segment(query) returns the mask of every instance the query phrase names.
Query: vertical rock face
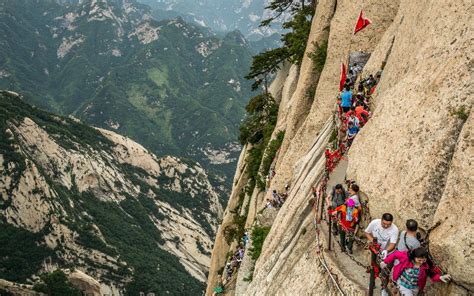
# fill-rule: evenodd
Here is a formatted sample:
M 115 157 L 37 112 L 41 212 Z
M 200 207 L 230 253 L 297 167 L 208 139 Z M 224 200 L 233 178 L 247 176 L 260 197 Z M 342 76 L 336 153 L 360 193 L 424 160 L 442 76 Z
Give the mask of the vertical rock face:
M 373 99 L 373 117 L 358 135 L 348 155 L 347 177 L 356 180 L 369 200 L 370 214 L 375 219 L 385 212 L 392 212 L 400 229 L 407 218 L 417 219 L 423 232 L 430 231 L 429 242 L 430 251 L 439 265 L 454 276 L 455 283 L 428 287 L 433 295 L 467 295 L 474 290 L 471 264 L 473 247 L 472 222 L 473 206 L 472 187 L 474 172 L 472 164 L 473 156 L 472 121 L 473 50 L 471 16 L 474 8 L 465 1 L 332 1 L 318 1 L 309 42 L 328 39 L 327 61 L 320 75 L 310 71 L 311 61 L 305 57 L 290 100 L 281 100 L 279 119 L 277 126 L 286 131 L 285 138 L 276 162 L 276 175 L 271 182 L 271 188 L 282 190 L 284 184 L 291 183 L 291 189 L 287 201 L 277 214 L 253 273 L 253 280 L 242 295 L 289 295 L 295 293 L 313 295 L 338 294 L 337 289 L 330 283 L 316 255 L 317 245 L 326 242 L 312 232 L 312 216 L 308 204 L 312 186 L 321 179 L 324 168 L 324 151 L 332 128 L 331 120 L 338 91 L 341 61 L 347 63 L 348 53 L 361 50 L 372 54 L 362 75 L 374 74 L 383 68 L 383 74 Z M 355 274 L 349 264 L 335 254 L 326 256 L 327 265 L 338 278 L 341 289 L 348 295 L 364 294 L 367 286 L 360 274 Z M 356 35 L 351 34 L 360 9 L 373 21 L 371 25 Z M 308 101 L 304 94 L 312 81 L 318 81 L 314 98 Z M 308 43 L 307 52 L 312 51 L 312 45 Z M 255 213 L 263 208 L 259 204 Z
M 417 217 L 426 229 L 432 224 L 435 212 L 443 193 L 458 139 L 464 122 L 456 113 L 463 108 L 468 116 L 472 98 L 468 98 L 472 81 L 468 60 L 468 49 L 472 41 L 468 33 L 464 33 L 469 14 L 461 4 L 448 2 L 442 5 L 424 5 L 416 3 L 402 5 L 390 31 L 383 42 L 394 41 L 381 81 L 378 87 L 380 95 L 376 96 L 376 110 L 370 123 L 362 132 L 350 153 L 350 172 L 365 188 L 368 194 L 381 200 L 371 207 L 379 214 L 388 205 L 395 209 L 398 218 Z M 368 66 L 374 69 L 380 66 L 386 54 L 379 51 L 373 55 Z M 420 17 L 427 21 L 420 24 L 418 21 Z M 449 30 L 444 27 L 451 23 Z
M 227 255 L 231 247 L 227 241 L 225 235 L 225 231 L 228 226 L 232 225 L 234 212 L 238 205 L 241 193 L 247 182 L 247 174 L 245 173 L 246 165 L 245 161 L 249 149 L 246 145 L 242 150 L 237 166 L 236 175 L 235 173 L 232 191 L 228 203 L 226 211 L 224 213 L 222 221 L 217 231 L 216 238 L 212 252 L 210 267 L 207 283 L 206 295 L 212 295 L 214 287 L 220 282 L 218 272 L 224 267 Z
M 473 221 L 472 214 L 474 213 L 472 192 L 474 179 L 473 163 L 474 147 L 472 142 L 473 138 L 473 119 L 470 115 L 469 118 L 464 125 L 457 142 L 456 149 L 450 166 L 445 188 L 439 204 L 434 215 L 435 223 L 440 223 L 439 227 L 435 228 L 431 234 L 430 238 L 431 242 L 430 247 L 432 252 L 442 261 L 444 266 L 449 268 L 449 272 L 456 276 L 457 281 L 466 285 L 469 289 L 474 290 L 472 278 L 472 266 L 465 263 L 473 260 L 473 252 L 472 247 L 474 243 L 473 239 L 472 228 Z

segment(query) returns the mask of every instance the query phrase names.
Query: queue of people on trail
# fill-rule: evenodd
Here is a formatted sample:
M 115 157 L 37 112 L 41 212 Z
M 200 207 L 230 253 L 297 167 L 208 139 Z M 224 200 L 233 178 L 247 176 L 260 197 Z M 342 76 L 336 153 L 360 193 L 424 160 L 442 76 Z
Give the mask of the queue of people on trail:
M 452 279 L 449 274 L 442 275 L 441 270 L 434 265 L 428 252 L 422 245 L 421 235 L 418 231 L 418 222 L 412 218 L 406 221 L 405 228 L 399 235 L 399 229 L 393 222 L 393 215 L 389 213 L 384 213 L 381 218 L 372 220 L 365 229 L 364 233 L 369 243 L 377 243 L 380 248 L 379 257 L 381 261 L 380 266 L 391 278 L 396 290 L 400 292 L 402 296 L 416 296 L 424 289 L 428 276 L 434 282 L 448 282 Z M 332 232 L 339 235 L 339 243 L 342 251 L 351 255 L 354 239 L 363 209 L 359 198 L 359 186 L 354 183 L 349 183 L 347 192 L 342 184 L 338 184 L 332 188 L 332 192 L 327 201 L 329 213 L 337 222 L 333 224 Z M 385 281 L 382 285 L 382 295 L 388 295 L 387 284 Z
M 241 243 L 238 248 L 234 253 L 227 264 L 226 263 L 225 273 L 226 275 L 225 280 L 227 283 L 231 279 L 234 272 L 239 268 L 244 256 L 245 252 L 245 248 L 243 244 Z
M 224 291 L 224 286 L 231 280 L 233 275 L 239 268 L 244 257 L 246 248 L 247 248 L 250 238 L 248 230 L 246 230 L 242 238 L 236 251 L 229 257 L 228 261 L 225 266 L 221 280 L 217 286 L 214 290 L 214 295 L 222 294 Z
M 272 196 L 271 198 L 267 198 L 266 203 L 266 208 L 281 208 L 286 200 L 288 196 L 289 186 L 287 183 L 285 186 L 285 191 L 284 193 L 280 193 L 276 190 L 274 189 L 272 192 Z
M 344 125 L 346 134 L 345 136 L 346 146 L 350 147 L 355 137 L 360 130 L 367 122 L 371 115 L 369 107 L 370 103 L 370 96 L 373 92 L 381 76 L 381 72 L 376 73 L 376 78 L 371 75 L 364 79 L 361 79 L 358 84 L 357 91 L 354 90 L 354 86 L 357 79 L 357 76 L 361 70 L 361 67 L 356 64 L 353 64 L 345 81 L 342 92 L 338 96 L 337 101 L 340 118 Z
M 434 282 L 442 282 L 447 283 L 452 279 L 449 274 L 442 275 L 441 270 L 435 266 L 426 248 L 421 246 L 420 236 L 417 231 L 418 227 L 418 222 L 410 218 L 406 222 L 406 230 L 402 231 L 400 235 L 397 227 L 393 222 L 393 215 L 389 213 L 384 213 L 380 219 L 375 219 L 371 221 L 365 230 L 365 235 L 369 242 L 375 242 L 380 245 L 380 250 L 379 256 L 382 261 L 380 267 L 388 270 L 396 289 L 404 296 L 415 296 L 422 292 L 426 284 L 428 276 Z M 385 284 L 382 290 L 382 295 L 389 295 Z

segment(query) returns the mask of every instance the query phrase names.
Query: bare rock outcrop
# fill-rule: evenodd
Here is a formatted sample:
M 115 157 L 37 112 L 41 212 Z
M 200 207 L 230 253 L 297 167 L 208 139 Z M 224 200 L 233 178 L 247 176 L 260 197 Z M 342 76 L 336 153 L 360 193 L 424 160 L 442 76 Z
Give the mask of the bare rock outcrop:
M 95 296 L 102 296 L 100 284 L 98 281 L 79 270 L 74 270 L 68 274 L 68 279 L 72 285 L 86 295 Z

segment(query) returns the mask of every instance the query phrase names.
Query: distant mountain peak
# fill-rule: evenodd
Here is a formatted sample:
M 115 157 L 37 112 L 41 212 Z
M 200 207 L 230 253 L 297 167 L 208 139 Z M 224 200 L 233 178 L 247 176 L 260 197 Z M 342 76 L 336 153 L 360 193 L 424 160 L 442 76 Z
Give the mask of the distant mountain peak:
M 226 34 L 224 40 L 233 42 L 241 45 L 244 46 L 248 45 L 248 42 L 245 37 L 240 31 L 241 30 L 235 30 Z
M 268 37 L 275 33 L 282 33 L 281 23 L 286 19 L 287 14 L 285 13 L 273 23 L 272 27 L 260 27 L 260 22 L 270 16 L 272 12 L 265 9 L 271 0 L 225 0 L 198 0 L 136 0 L 140 2 L 152 6 L 154 17 L 168 18 L 173 15 L 177 15 L 181 16 L 187 20 L 194 22 L 218 32 L 226 32 L 237 29 L 249 40 L 259 40 L 263 37 Z

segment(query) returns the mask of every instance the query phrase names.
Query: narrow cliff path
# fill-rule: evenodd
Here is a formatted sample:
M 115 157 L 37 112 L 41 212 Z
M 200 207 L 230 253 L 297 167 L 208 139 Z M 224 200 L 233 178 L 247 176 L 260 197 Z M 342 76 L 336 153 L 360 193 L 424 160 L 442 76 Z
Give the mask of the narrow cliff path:
M 345 155 L 338 164 L 334 170 L 330 175 L 330 177 L 327 184 L 327 188 L 326 192 L 327 196 L 331 196 L 332 187 L 336 185 L 337 184 L 344 184 L 345 182 L 346 171 L 348 166 L 348 162 L 347 155 Z
M 341 252 L 339 244 L 339 234 L 332 235 L 330 250 L 328 250 L 329 228 L 326 223 L 321 223 L 322 236 L 323 236 L 326 243 L 324 254 L 328 260 L 333 261 L 334 264 L 344 270 L 344 275 L 359 286 L 362 291 L 368 291 L 369 281 L 369 274 L 367 271 L 367 267 L 369 263 L 369 251 L 365 250 L 364 247 L 354 242 L 353 250 L 353 254 L 351 257 L 346 253 Z M 327 184 L 326 195 L 331 196 L 332 188 L 337 184 L 345 184 L 346 171 L 348 166 L 348 159 L 346 154 L 338 164 L 331 174 Z M 376 295 L 380 295 L 380 281 L 376 282 L 376 288 L 373 293 Z M 360 229 L 358 233 L 360 236 L 364 229 Z M 361 199 L 366 198 L 362 193 Z

